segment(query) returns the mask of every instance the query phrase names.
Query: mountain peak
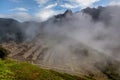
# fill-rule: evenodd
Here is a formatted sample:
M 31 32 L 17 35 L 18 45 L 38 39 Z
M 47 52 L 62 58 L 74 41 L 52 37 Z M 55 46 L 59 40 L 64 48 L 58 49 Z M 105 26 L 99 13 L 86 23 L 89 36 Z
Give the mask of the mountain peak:
M 64 14 L 66 15 L 67 14 L 72 14 L 72 10 L 68 9 L 69 10 L 66 10 Z

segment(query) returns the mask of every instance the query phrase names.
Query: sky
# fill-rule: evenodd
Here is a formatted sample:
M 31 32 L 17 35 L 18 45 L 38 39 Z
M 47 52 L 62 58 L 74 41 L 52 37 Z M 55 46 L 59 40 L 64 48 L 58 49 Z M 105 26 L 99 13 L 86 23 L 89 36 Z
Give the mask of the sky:
M 39 22 L 44 21 L 53 16 L 58 14 L 63 13 L 68 9 L 70 9 L 74 12 L 79 11 L 84 8 L 89 7 L 105 6 L 110 5 L 120 5 L 120 0 L 0 0 L 0 17 L 3 18 L 12 18 L 16 19 L 20 21 L 23 21 L 34 20 Z

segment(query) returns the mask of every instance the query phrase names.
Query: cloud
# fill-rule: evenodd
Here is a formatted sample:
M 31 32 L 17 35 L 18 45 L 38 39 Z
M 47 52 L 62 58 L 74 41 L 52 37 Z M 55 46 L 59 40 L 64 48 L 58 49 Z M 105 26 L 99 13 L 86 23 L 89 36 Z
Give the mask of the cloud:
M 24 12 L 28 11 L 28 9 L 21 7 L 20 8 L 16 8 L 9 10 L 12 11 L 20 11 Z
M 42 20 L 40 21 L 44 21 L 53 16 L 58 14 L 60 12 L 50 9 L 44 9 L 39 12 L 34 15 Z
M 40 21 L 40 19 L 25 12 L 17 12 L 19 13 L 12 14 L 6 15 L 8 14 L 0 14 L 0 18 L 12 18 L 17 20 L 21 22 L 33 20 L 31 21 L 35 20 L 33 21 Z
M 11 14 L 8 15 L 0 14 L 0 17 L 5 18 L 13 18 L 21 22 L 27 21 L 31 21 L 29 20 L 33 21 L 42 22 L 40 21 L 45 21 L 55 15 L 59 14 L 61 11 L 56 11 L 52 9 L 48 9 L 44 8 L 45 9 L 41 10 L 37 13 L 33 15 L 28 14 L 30 13 L 24 12 L 20 12 L 13 14 L 9 15 Z
M 71 2 L 75 2 L 76 3 L 82 7 L 86 7 L 90 6 L 94 3 L 99 1 L 101 0 L 70 0 Z
M 61 6 L 61 7 L 71 9 L 79 7 L 79 5 L 71 5 L 67 3 L 66 3 L 62 5 Z
M 35 1 L 39 4 L 44 4 L 49 0 L 33 0 Z
M 14 14 L 16 15 L 12 15 L 13 18 L 18 19 L 21 21 L 27 21 L 32 20 L 33 17 L 29 14 L 25 12 L 20 12 L 18 13 Z
M 118 0 L 114 0 L 108 4 L 110 6 L 113 5 L 111 6 L 120 5 L 120 1 Z
M 51 4 L 45 7 L 47 9 L 52 8 L 58 5 L 57 4 L 56 2 L 55 4 Z
M 31 21 L 29 20 L 33 21 L 42 22 L 40 21 L 45 21 L 51 17 L 58 14 L 59 12 L 60 14 L 60 11 L 56 11 L 52 9 L 53 7 L 57 6 L 57 3 L 53 4 L 52 4 L 45 7 L 41 9 L 40 7 L 40 11 L 37 12 L 32 15 L 31 16 L 28 12 L 27 13 L 28 9 L 22 7 L 20 8 L 16 8 L 9 10 L 12 11 L 16 11 L 16 13 L 14 14 L 8 14 L 10 15 L 4 14 L 0 14 L 0 17 L 3 18 L 13 18 L 21 22 L 27 21 Z
M 19 7 L 9 10 L 12 11 L 16 11 L 16 13 L 14 15 L 12 14 L 8 16 L 9 15 L 1 15 L 5 17 L 6 17 L 6 16 L 17 19 L 18 20 L 22 21 L 31 20 L 31 19 L 44 21 L 53 16 L 59 14 L 57 13 L 62 13 L 62 11 L 52 9 L 57 6 L 65 8 L 72 9 L 79 7 L 85 7 L 89 6 L 98 1 L 100 0 L 69 0 L 70 3 L 65 3 L 61 4 L 61 5 L 56 2 L 57 3 L 52 3 L 52 4 L 47 2 L 51 1 L 49 0 L 34 0 L 38 5 L 40 11 L 37 12 L 32 15 L 31 15 L 28 13 L 26 12 L 29 10 L 23 7 Z M 21 0 L 12 0 L 10 1 L 16 2 L 23 1 Z

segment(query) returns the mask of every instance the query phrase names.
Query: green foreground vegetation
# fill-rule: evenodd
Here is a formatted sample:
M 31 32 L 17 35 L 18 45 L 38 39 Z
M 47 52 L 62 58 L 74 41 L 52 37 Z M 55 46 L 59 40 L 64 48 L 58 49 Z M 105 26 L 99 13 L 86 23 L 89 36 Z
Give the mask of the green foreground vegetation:
M 39 67 L 26 62 L 22 62 L 14 61 L 8 59 L 2 60 L 0 58 L 0 80 L 93 80 L 87 77 L 84 77 L 80 78 L 81 77 L 74 76 L 64 73 L 63 74 L 52 70 L 44 69 L 43 69 Z

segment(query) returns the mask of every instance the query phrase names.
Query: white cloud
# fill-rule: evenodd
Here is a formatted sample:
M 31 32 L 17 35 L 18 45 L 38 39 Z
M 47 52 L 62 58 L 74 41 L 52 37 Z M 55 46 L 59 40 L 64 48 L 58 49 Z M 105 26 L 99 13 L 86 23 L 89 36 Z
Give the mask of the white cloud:
M 61 7 L 66 8 L 72 9 L 75 8 L 79 7 L 79 5 L 71 5 L 67 3 L 66 3 L 62 5 L 61 6 Z
M 55 11 L 51 9 L 43 9 L 43 10 L 35 14 L 37 15 L 34 15 L 42 20 L 40 21 L 44 21 L 55 15 L 56 15 L 60 12 L 59 11 Z
M 24 12 L 28 11 L 28 9 L 21 7 L 20 8 L 16 8 L 9 10 L 12 11 L 20 11 Z
M 39 4 L 43 4 L 47 2 L 49 0 L 33 0 L 35 1 Z
M 52 4 L 45 7 L 47 9 L 53 8 L 53 7 L 57 6 L 57 3 L 53 4 Z
M 46 10 L 43 10 L 37 13 L 36 16 L 37 17 L 38 17 L 43 21 L 47 20 L 49 18 L 55 14 L 55 12 L 54 11 L 49 9 L 44 9 Z
M 87 7 L 93 5 L 93 3 L 100 1 L 101 0 L 71 0 L 69 1 L 77 3 L 82 7 Z
M 38 18 L 31 15 L 25 12 L 19 12 L 15 14 L 8 14 L 10 15 L 4 14 L 0 14 L 0 18 L 12 18 L 17 20 L 21 22 L 33 20 L 36 21 L 40 21 L 40 19 L 38 19 Z
M 13 18 L 18 19 L 21 21 L 25 21 L 32 20 L 33 17 L 29 14 L 25 12 L 20 12 L 18 13 L 14 14 L 16 15 L 12 15 Z
M 50 0 L 33 0 L 36 1 L 38 3 L 38 7 L 40 7 L 40 11 L 37 12 L 34 16 L 40 19 L 42 20 L 40 21 L 44 21 L 55 15 L 59 13 L 59 11 L 56 11 L 52 9 L 54 7 L 58 5 L 57 3 L 49 4 L 51 5 L 44 6 L 44 4 L 45 4 Z M 42 7 L 42 8 L 41 9 L 41 7 Z
M 51 9 L 43 9 L 43 10 L 39 12 L 34 15 L 30 15 L 29 13 L 25 12 L 20 12 L 13 14 L 8 14 L 10 15 L 4 14 L 0 14 L 0 18 L 12 18 L 17 20 L 21 22 L 27 21 L 31 21 L 29 20 L 34 21 L 35 21 L 39 22 L 44 21 L 55 15 L 56 15 L 60 13 L 59 11 L 55 11 Z
M 120 5 L 120 0 L 111 0 L 113 1 L 108 4 L 109 5 L 113 5 L 111 6 Z

